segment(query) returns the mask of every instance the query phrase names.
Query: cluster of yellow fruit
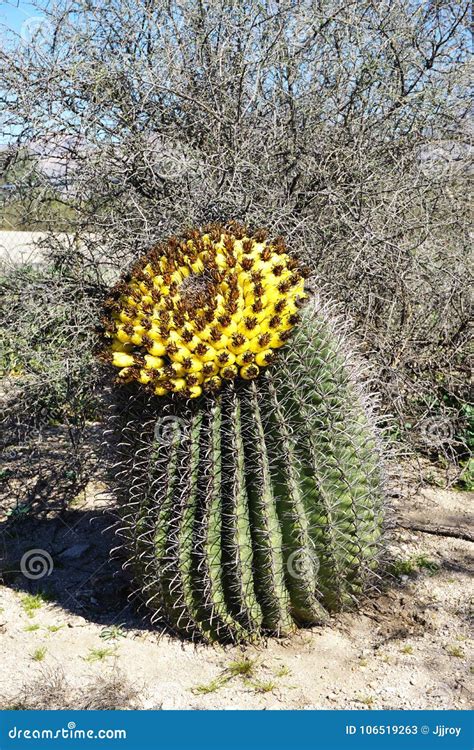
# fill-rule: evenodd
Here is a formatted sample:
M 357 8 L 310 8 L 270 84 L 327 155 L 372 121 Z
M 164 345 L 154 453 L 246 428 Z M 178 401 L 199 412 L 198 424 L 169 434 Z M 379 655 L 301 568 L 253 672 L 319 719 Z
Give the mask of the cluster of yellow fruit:
M 215 225 L 192 231 L 180 237 L 172 237 L 143 256 L 113 289 L 104 306 L 103 324 L 109 361 L 119 369 L 120 382 L 138 381 L 160 396 L 176 392 L 193 399 L 205 390 L 212 391 L 220 388 L 223 380 L 230 380 L 240 376 L 247 380 L 257 378 L 261 369 L 273 361 L 276 349 L 284 345 L 298 319 L 297 310 L 305 296 L 304 279 L 296 261 L 288 255 L 282 238 L 269 242 L 263 230 L 250 235 L 245 228 L 238 225 Z

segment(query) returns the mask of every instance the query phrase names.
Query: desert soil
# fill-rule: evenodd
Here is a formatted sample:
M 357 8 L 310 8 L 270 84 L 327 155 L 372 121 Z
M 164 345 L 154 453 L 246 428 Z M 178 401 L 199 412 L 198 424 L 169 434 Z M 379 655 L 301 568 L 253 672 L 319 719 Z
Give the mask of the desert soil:
M 0 502 L 0 707 L 186 709 L 319 709 L 354 708 L 381 709 L 468 708 L 473 695 L 470 691 L 472 643 L 469 639 L 470 592 L 472 564 L 472 494 L 430 486 L 414 489 L 413 482 L 401 482 L 393 500 L 393 517 L 388 549 L 396 563 L 391 577 L 380 582 L 380 591 L 363 602 L 358 612 L 335 615 L 328 626 L 305 630 L 284 641 L 273 639 L 258 647 L 225 647 L 194 645 L 153 629 L 131 595 L 131 584 L 118 560 L 108 558 L 115 539 L 108 527 L 114 522 L 113 501 L 94 455 L 102 427 L 90 425 L 74 459 L 62 428 L 50 428 L 22 443 L 4 448 L 5 467 L 2 472 L 4 495 Z M 32 549 L 46 550 L 53 563 L 50 574 L 36 580 L 26 577 L 21 570 L 24 553 Z

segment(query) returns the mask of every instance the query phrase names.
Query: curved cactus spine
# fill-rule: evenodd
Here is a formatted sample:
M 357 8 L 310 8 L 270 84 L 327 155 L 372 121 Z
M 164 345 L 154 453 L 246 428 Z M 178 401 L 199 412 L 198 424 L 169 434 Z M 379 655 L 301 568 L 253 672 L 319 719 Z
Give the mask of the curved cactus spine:
M 265 633 L 287 634 L 295 627 L 324 622 L 330 611 L 352 605 L 366 589 L 373 575 L 381 539 L 383 493 L 378 445 L 368 403 L 356 376 L 344 341 L 322 307 L 314 299 L 305 306 L 289 347 L 282 348 L 276 361 L 257 380 L 229 382 L 217 392 L 193 401 L 139 395 L 132 384 L 131 406 L 125 408 L 126 422 L 121 429 L 124 472 L 122 480 L 126 501 L 123 527 L 136 577 L 140 580 L 144 597 L 155 618 L 189 637 L 233 642 L 246 641 Z M 159 428 L 168 419 L 170 428 L 163 440 L 153 434 L 153 415 Z

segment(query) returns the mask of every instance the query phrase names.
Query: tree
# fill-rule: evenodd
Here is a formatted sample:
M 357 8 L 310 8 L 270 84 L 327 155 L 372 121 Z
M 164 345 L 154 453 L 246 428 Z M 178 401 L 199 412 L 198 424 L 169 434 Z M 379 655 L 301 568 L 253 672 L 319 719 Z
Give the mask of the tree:
M 459 404 L 465 397 L 466 284 L 468 133 L 467 121 L 468 2 L 405 0 L 281 0 L 109 0 L 103 4 L 81 0 L 43 3 L 44 20 L 27 39 L 12 39 L 0 58 L 4 131 L 15 132 L 17 144 L 61 138 L 74 212 L 69 229 L 81 238 L 83 250 L 62 249 L 52 236 L 54 252 L 92 263 L 101 280 L 159 238 L 188 224 L 228 217 L 265 225 L 288 238 L 290 244 L 319 275 L 321 285 L 343 304 L 378 369 L 386 409 L 396 413 L 401 423 L 422 427 L 433 414 L 460 429 Z

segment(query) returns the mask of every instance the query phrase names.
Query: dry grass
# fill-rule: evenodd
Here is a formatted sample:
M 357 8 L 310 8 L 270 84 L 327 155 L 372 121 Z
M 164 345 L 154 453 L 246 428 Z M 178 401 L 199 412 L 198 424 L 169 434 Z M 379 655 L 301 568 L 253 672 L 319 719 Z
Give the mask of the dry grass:
M 16 694 L 8 696 L 0 696 L 0 710 L 115 710 L 133 708 L 138 695 L 137 689 L 131 685 L 121 673 L 115 669 L 104 675 L 100 675 L 79 690 L 70 686 L 64 673 L 60 668 L 42 669 L 32 680 L 25 682 Z

